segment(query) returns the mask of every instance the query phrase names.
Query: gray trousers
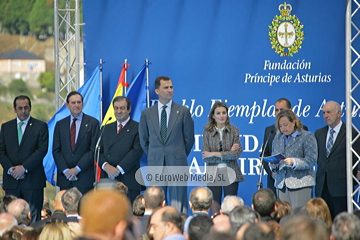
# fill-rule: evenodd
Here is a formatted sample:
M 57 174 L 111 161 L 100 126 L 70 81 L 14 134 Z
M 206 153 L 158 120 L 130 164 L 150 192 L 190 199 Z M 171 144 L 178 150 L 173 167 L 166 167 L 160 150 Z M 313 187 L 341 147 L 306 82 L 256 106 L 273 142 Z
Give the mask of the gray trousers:
M 290 203 L 293 209 L 299 207 L 305 206 L 307 202 L 311 199 L 312 187 L 307 187 L 296 189 L 289 189 L 285 185 L 283 189 L 277 189 L 277 192 L 279 199 L 286 201 Z

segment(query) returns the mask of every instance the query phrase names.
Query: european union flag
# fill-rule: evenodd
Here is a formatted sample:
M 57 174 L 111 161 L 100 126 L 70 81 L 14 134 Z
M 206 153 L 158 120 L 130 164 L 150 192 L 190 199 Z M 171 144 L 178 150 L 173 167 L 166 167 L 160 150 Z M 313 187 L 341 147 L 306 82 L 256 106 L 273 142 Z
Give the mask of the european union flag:
M 148 65 L 145 64 L 132 82 L 127 92 L 126 97 L 128 97 L 131 101 L 132 102 L 131 111 L 130 115 L 133 120 L 139 122 L 140 120 L 142 110 L 143 110 L 148 107 L 146 103 L 147 90 L 146 83 L 146 70 Z

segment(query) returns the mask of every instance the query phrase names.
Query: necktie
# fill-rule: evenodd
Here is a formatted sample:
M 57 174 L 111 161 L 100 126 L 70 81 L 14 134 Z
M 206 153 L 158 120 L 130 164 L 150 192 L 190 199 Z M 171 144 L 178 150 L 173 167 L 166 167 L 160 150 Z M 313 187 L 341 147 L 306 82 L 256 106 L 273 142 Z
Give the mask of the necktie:
M 117 133 L 118 133 L 122 130 L 123 126 L 124 125 L 120 124 L 118 125 L 118 129 Z
M 333 136 L 335 132 L 332 128 L 330 131 L 330 135 L 326 146 L 326 151 L 328 157 L 333 146 L 334 139 Z
M 19 122 L 18 125 L 17 133 L 18 135 L 18 141 L 19 145 L 20 145 L 22 138 L 23 135 L 22 131 L 22 127 L 24 123 L 25 122 Z
M 160 132 L 163 143 L 165 142 L 167 131 L 167 117 L 166 110 L 165 110 L 167 106 L 165 105 L 164 105 L 161 113 L 161 117 Z
M 75 146 L 76 130 L 76 125 L 75 123 L 77 119 L 75 118 L 73 118 L 73 121 L 70 128 L 70 139 L 71 149 L 74 150 Z

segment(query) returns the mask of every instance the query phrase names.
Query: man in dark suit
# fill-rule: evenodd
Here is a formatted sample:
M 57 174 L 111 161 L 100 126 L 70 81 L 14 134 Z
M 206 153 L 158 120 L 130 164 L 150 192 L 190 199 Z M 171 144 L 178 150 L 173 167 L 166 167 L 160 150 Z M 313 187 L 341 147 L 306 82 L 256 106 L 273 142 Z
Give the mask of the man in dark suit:
M 66 190 L 61 190 L 63 191 L 59 191 L 56 195 L 55 198 L 52 203 L 54 211 L 52 215 L 49 217 L 31 224 L 31 228 L 32 227 L 35 229 L 42 229 L 45 225 L 47 222 L 54 221 L 53 219 L 59 219 L 63 221 L 65 221 L 66 217 L 66 215 L 64 211 L 63 212 L 64 208 L 62 204 L 61 199 L 62 195 L 64 194 Z
M 140 218 L 139 218 L 141 225 L 142 231 L 141 233 L 142 235 L 146 234 L 146 228 L 148 221 L 149 218 L 155 209 L 159 208 L 164 207 L 166 203 L 165 198 L 165 194 L 162 188 L 161 188 L 157 186 L 151 186 L 146 189 L 144 193 L 144 197 L 142 200 L 143 205 L 145 206 L 145 210 L 144 215 Z
M 131 99 L 121 96 L 113 99 L 113 105 L 115 116 L 117 121 L 107 125 L 104 129 L 101 145 L 100 165 L 104 171 L 101 174 L 103 178 L 107 177 L 111 179 L 115 178 L 126 185 L 128 189 L 127 194 L 131 202 L 133 202 L 142 189 L 142 186 L 136 181 L 135 176 L 136 171 L 140 168 L 140 159 L 143 153 L 140 143 L 138 131 L 138 123 L 130 118 L 131 106 Z
M 274 124 L 267 127 L 266 127 L 263 140 L 262 152 L 260 157 L 262 156 L 266 157 L 272 155 L 272 143 L 277 131 L 275 125 L 276 124 Z M 276 191 L 274 184 L 275 173 L 271 171 L 267 162 L 263 161 L 263 166 L 267 174 L 267 188 L 268 188 L 274 192 L 275 196 L 277 196 Z M 288 99 L 284 98 L 281 98 L 276 101 L 275 106 L 275 116 L 277 116 L 280 111 L 284 109 L 292 109 L 291 107 L 291 103 Z M 304 130 L 308 131 L 308 127 L 303 125 Z
M 66 101 L 66 106 L 70 111 L 71 115 L 57 122 L 54 131 L 53 154 L 57 167 L 57 184 L 60 188 L 60 190 L 64 190 L 75 187 L 83 194 L 92 189 L 95 180 L 94 167 L 94 152 L 99 130 L 99 122 L 94 118 L 82 112 L 83 104 L 83 98 L 81 94 L 75 91 L 68 93 Z
M 328 204 L 332 218 L 334 219 L 337 214 L 344 211 L 347 211 L 347 190 L 346 167 L 346 125 L 340 119 L 342 114 L 341 107 L 339 104 L 333 101 L 328 101 L 323 108 L 323 116 L 327 126 L 316 130 L 315 135 L 318 146 L 318 168 L 316 176 L 316 187 L 315 192 L 317 197 L 323 198 Z M 358 154 L 360 154 L 360 142 L 358 139 L 353 145 L 353 147 Z M 352 128 L 352 135 L 354 138 L 357 134 L 356 131 Z M 357 160 L 354 156 L 352 160 L 356 161 Z
M 0 133 L 0 162 L 4 170 L 3 179 L 3 188 L 6 193 L 23 199 L 28 202 L 30 206 L 32 223 L 41 219 L 41 211 L 43 203 L 43 190 L 46 185 L 45 183 L 46 179 L 42 161 L 47 152 L 48 144 L 48 129 L 47 124 L 30 116 L 31 108 L 31 101 L 28 96 L 21 95 L 16 97 L 13 103 L 14 111 L 17 115 L 17 118 L 3 124 Z
M 141 146 L 148 157 L 148 166 L 159 166 L 158 171 L 162 172 L 162 166 L 188 166 L 187 157 L 191 150 L 194 143 L 194 122 L 188 109 L 185 107 L 172 101 L 173 93 L 173 85 L 171 79 L 165 76 L 161 76 L 155 79 L 155 91 L 159 98 L 158 103 L 143 111 L 141 117 L 139 127 L 139 133 Z M 168 187 L 170 193 L 170 204 L 176 208 L 180 212 L 187 212 L 187 186 L 170 186 L 163 188 L 166 195 Z

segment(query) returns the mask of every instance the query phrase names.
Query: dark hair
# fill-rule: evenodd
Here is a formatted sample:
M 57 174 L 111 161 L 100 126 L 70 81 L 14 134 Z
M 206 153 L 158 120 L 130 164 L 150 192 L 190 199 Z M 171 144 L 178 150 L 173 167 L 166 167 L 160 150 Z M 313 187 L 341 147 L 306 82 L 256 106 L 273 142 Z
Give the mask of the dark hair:
M 170 81 L 171 79 L 169 77 L 165 76 L 160 76 L 155 79 L 155 84 L 154 82 L 155 89 L 159 89 L 159 88 L 161 84 L 161 80 L 166 81 Z
M 205 187 L 196 187 L 198 188 L 194 188 L 190 193 L 190 201 L 193 207 L 193 209 L 199 211 L 208 210 L 211 206 L 213 198 L 213 194 L 211 190 L 209 188 Z M 198 192 L 202 190 L 205 190 L 206 192 L 206 196 L 201 195 L 201 197 L 199 197 Z
M 31 108 L 31 101 L 29 97 L 25 95 L 20 95 L 16 97 L 15 98 L 13 102 L 13 107 L 16 108 L 16 101 L 19 100 L 28 100 L 30 108 Z
M 45 211 L 46 215 L 44 216 L 40 216 L 43 217 L 47 218 L 51 216 L 52 214 L 51 210 L 48 208 L 44 208 L 40 211 Z
M 271 216 L 275 221 L 280 222 L 281 218 L 285 216 L 290 214 L 292 210 L 292 207 L 290 203 L 286 201 L 277 199 L 279 200 L 276 200 L 275 205 L 276 206 L 275 211 L 272 212 Z
M 13 201 L 19 198 L 15 197 L 17 196 L 11 195 L 5 195 L 0 198 L 0 213 L 3 213 L 8 212 L 8 205 Z
M 116 190 L 125 195 L 127 195 L 128 191 L 128 187 L 122 182 L 117 182 L 115 183 L 116 189 Z
M 19 240 L 23 239 L 24 232 L 23 229 L 20 228 L 16 226 L 7 231 L 2 235 L 2 239 L 4 239 Z
M 276 199 L 275 195 L 272 190 L 271 190 L 267 188 L 262 188 L 255 192 L 252 198 L 252 201 L 255 212 L 256 210 L 260 215 L 261 217 L 270 216 L 271 214 L 274 210 Z
M 78 213 L 78 209 L 80 200 L 82 196 L 81 192 L 75 187 L 69 189 L 62 195 L 61 200 L 62 203 L 66 213 Z
M 69 103 L 69 98 L 75 95 L 79 95 L 81 98 L 82 103 L 83 101 L 83 97 L 79 92 L 75 91 L 71 91 L 67 96 L 66 98 L 66 102 Z
M 246 229 L 244 233 L 243 240 L 274 240 L 276 236 L 274 231 L 267 223 L 263 222 L 258 222 L 260 223 L 253 223 Z
M 135 217 L 139 217 L 143 216 L 145 211 L 145 207 L 142 203 L 142 199 L 144 198 L 144 194 L 139 194 L 135 199 L 133 203 L 132 210 L 133 214 Z
M 226 109 L 227 115 L 228 113 L 228 107 L 225 103 L 221 102 L 215 102 L 212 107 L 209 114 L 208 118 L 208 122 L 205 126 L 205 130 L 211 130 L 216 126 L 216 122 L 213 116 L 215 112 L 216 108 L 223 107 Z M 225 126 L 229 127 L 230 125 L 230 120 L 229 116 L 228 116 L 225 122 Z
M 174 224 L 177 228 L 183 232 L 183 228 L 181 215 L 180 213 L 176 211 L 177 212 L 171 211 L 165 211 L 162 213 L 161 220 L 162 222 L 166 223 L 170 222 Z
M 286 117 L 291 123 L 295 123 L 294 130 L 298 130 L 299 131 L 303 129 L 303 126 L 301 120 L 297 118 L 295 114 L 292 110 L 288 109 L 284 109 L 280 111 L 280 112 L 276 117 L 276 127 L 279 131 L 279 121 L 282 117 Z
M 211 218 L 209 216 L 205 215 L 196 215 L 198 216 L 194 216 L 190 221 L 188 231 L 189 239 L 192 240 L 196 240 L 201 239 L 201 238 L 204 234 L 208 233 L 211 227 L 212 225 L 213 227 L 213 222 Z
M 284 225 L 281 230 L 280 237 L 281 240 L 306 240 L 310 239 L 323 240 L 329 240 L 329 234 L 326 228 L 325 223 L 320 220 L 313 220 L 307 217 L 299 215 L 300 216 L 295 216 L 290 219 Z M 335 238 L 338 239 L 340 238 Z
M 291 103 L 288 99 L 284 98 L 281 98 L 277 100 L 276 103 L 281 102 L 285 102 L 288 109 L 292 108 L 291 107 Z
M 162 203 L 165 199 L 165 195 L 164 190 L 160 187 L 156 186 L 152 186 L 148 188 L 147 188 L 144 193 L 145 207 L 150 209 L 154 209 L 161 206 Z
M 127 103 L 127 109 L 128 111 L 131 107 L 131 103 L 132 104 L 130 99 L 126 97 L 122 96 L 118 96 L 114 98 L 112 102 L 113 107 L 115 102 L 119 102 L 125 100 Z

